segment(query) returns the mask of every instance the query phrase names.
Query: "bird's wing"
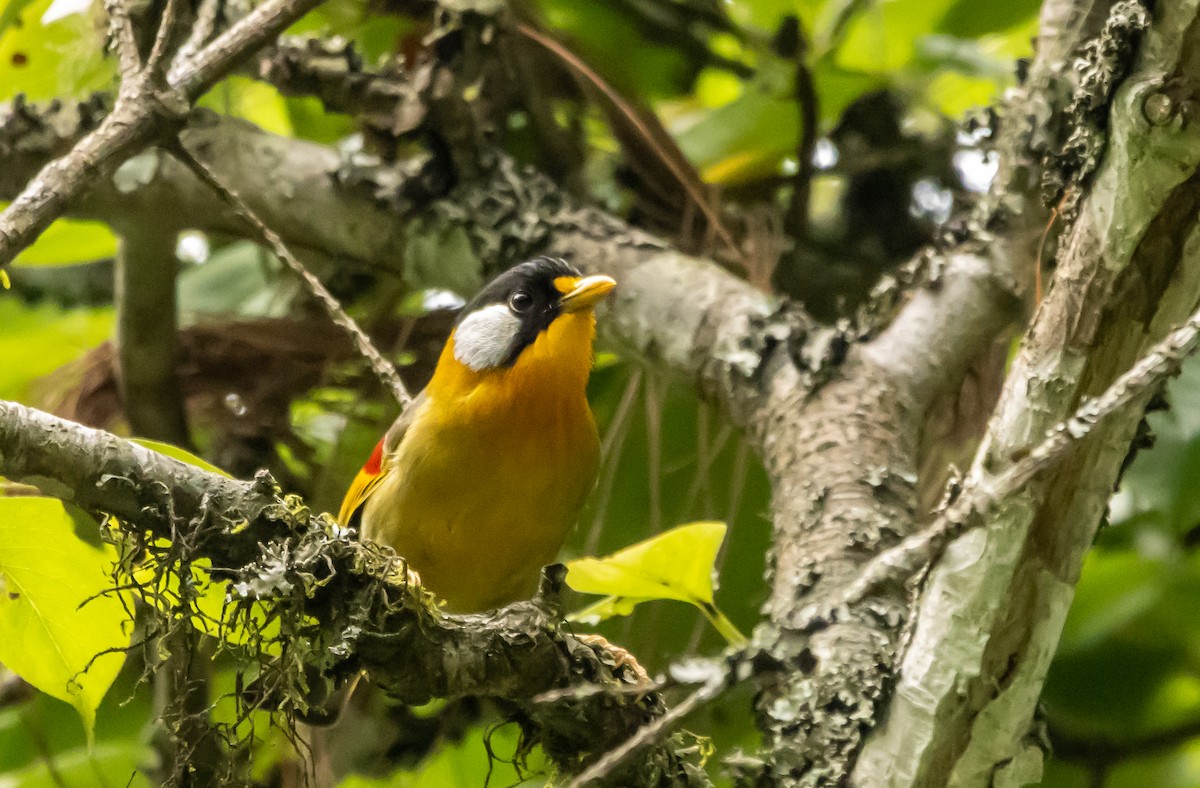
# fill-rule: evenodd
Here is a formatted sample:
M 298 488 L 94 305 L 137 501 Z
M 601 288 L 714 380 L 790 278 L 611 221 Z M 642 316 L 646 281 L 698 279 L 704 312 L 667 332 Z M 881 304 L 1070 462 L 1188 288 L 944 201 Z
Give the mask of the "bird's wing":
M 409 427 L 426 401 L 426 396 L 423 392 L 414 399 L 379 441 L 370 457 L 352 482 L 343 500 L 338 517 L 339 525 L 350 525 L 352 519 L 365 503 L 389 470 L 387 459 L 394 455 Z

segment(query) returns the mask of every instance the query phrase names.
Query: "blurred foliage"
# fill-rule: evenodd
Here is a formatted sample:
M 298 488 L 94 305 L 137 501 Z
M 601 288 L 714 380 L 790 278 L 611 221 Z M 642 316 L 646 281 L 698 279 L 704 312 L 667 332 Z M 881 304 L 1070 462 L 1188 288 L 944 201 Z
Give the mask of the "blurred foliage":
M 961 171 L 954 156 L 970 146 L 954 135 L 965 113 L 989 103 L 1009 84 L 1036 31 L 1037 2 L 970 0 L 525 0 L 511 3 L 515 15 L 548 33 L 610 88 L 619 101 L 600 101 L 563 60 L 536 60 L 532 87 L 568 147 L 582 151 L 576 172 L 563 156 L 545 154 L 528 107 L 514 107 L 498 141 L 514 154 L 685 247 L 712 253 L 712 239 L 690 228 L 682 189 L 648 142 L 621 125 L 621 108 L 659 123 L 740 241 L 761 251 L 739 260 L 746 271 L 829 316 L 860 298 L 879 274 L 907 257 L 968 203 L 986 173 Z M 1200 631 L 1194 612 L 1200 605 L 1200 485 L 1200 364 L 1189 364 L 1169 392 L 1173 408 L 1150 418 L 1159 443 L 1134 461 L 1113 504 L 1111 518 L 1085 568 L 1044 695 L 1045 719 L 1061 755 L 1048 764 L 1045 786 L 1200 786 Z M 181 242 L 179 288 L 187 403 L 193 442 L 205 460 L 239 473 L 265 466 L 316 506 L 330 509 L 395 413 L 362 364 L 314 328 L 309 303 L 268 253 L 246 241 L 189 232 Z M 770 531 L 768 479 L 737 433 L 686 385 L 608 353 L 589 384 L 606 451 L 596 491 L 564 551 L 564 559 L 611 554 L 684 522 L 718 520 L 730 529 L 714 560 L 721 580 L 714 602 L 746 633 L 759 620 Z M 51 408 L 105 427 L 125 430 L 112 351 L 111 228 L 64 220 L 22 255 L 0 300 L 0 397 Z M 341 724 L 313 735 L 329 778 L 346 786 L 471 786 L 545 782 L 536 751 L 518 771 L 516 730 L 495 710 L 446 704 L 403 710 L 368 692 L 356 697 Z M 148 783 L 151 692 L 140 678 L 146 659 L 136 648 L 97 712 L 92 749 L 70 706 L 45 694 L 0 710 L 0 784 L 21 786 Z M 114 87 L 114 63 L 104 55 L 99 3 L 10 0 L 0 11 L 0 101 L 70 99 Z M 324 262 L 313 266 L 419 386 L 428 375 L 453 307 L 472 293 L 407 292 L 393 276 Z M 288 135 L 358 151 L 378 144 L 353 117 L 325 112 L 316 99 L 284 96 L 245 73 L 225 79 L 202 102 L 206 108 Z M 368 68 L 411 59 L 420 52 L 430 21 L 387 12 L 396 3 L 330 0 L 291 29 L 297 35 L 339 35 L 352 43 Z M 693 605 L 661 600 L 598 626 L 654 672 L 683 654 L 716 654 L 725 643 Z M 747 687 L 689 718 L 689 728 L 714 740 L 714 775 L 723 757 L 757 744 Z M 241 722 L 259 733 L 247 758 L 260 784 L 296 784 L 305 768 L 288 739 L 257 717 Z M 805 135 L 818 142 L 809 221 L 803 234 L 785 237 L 799 148 Z M 228 657 L 213 661 L 216 716 L 233 714 L 236 678 Z M 445 245 L 412 238 L 408 269 L 447 265 Z M 796 86 L 801 72 L 814 84 L 818 128 L 805 130 Z M 1087 743 L 1122 744 L 1123 757 L 1098 761 Z M 305 357 L 284 339 L 298 335 Z M 202 329 L 201 348 L 185 344 Z

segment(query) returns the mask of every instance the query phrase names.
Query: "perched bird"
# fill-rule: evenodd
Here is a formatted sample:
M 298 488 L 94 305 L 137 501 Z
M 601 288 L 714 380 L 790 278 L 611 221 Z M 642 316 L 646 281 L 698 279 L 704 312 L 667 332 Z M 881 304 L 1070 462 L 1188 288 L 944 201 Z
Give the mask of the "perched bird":
M 608 276 L 586 276 L 562 260 L 543 258 L 518 265 L 497 277 L 466 305 L 442 351 L 430 383 L 389 429 L 349 488 L 338 516 L 342 524 L 360 523 L 362 536 L 393 547 L 452 613 L 482 611 L 533 595 L 542 565 L 552 563 L 594 482 L 599 462 L 599 439 L 585 391 L 593 362 L 594 306 L 616 286 Z

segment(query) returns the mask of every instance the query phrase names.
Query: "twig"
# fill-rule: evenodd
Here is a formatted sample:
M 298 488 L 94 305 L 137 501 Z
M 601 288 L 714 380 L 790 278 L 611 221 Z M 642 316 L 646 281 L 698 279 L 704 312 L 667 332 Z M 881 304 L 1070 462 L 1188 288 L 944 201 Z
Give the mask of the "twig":
M 367 359 L 375 373 L 388 389 L 402 408 L 407 408 L 412 399 L 395 368 L 374 345 L 369 337 L 351 316 L 347 314 L 336 298 L 294 255 L 279 235 L 269 228 L 237 193 L 220 181 L 210 169 L 183 146 L 182 142 L 174 140 L 166 148 L 204 183 L 214 190 L 240 217 L 253 227 L 281 261 L 305 282 L 308 288 L 324 309 L 328 317 L 348 334 L 358 351 Z
M 264 45 L 308 11 L 321 4 L 322 0 L 266 0 L 171 74 L 163 87 L 152 86 L 147 79 L 125 79 L 113 110 L 96 129 L 80 140 L 70 152 L 46 165 L 0 215 L 0 270 L 9 263 L 67 209 L 68 205 L 88 187 L 183 120 L 192 103 L 233 68 L 248 54 Z M 127 76 L 136 72 L 125 24 L 121 22 L 120 0 L 107 0 L 110 13 L 115 13 L 122 73 Z
M 850 23 L 858 13 L 873 4 L 873 0 L 844 0 L 834 13 L 833 21 L 829 25 L 825 35 L 822 40 L 816 48 L 814 61 L 819 60 L 836 50 L 841 44 L 846 31 Z
M 678 721 L 703 705 L 719 696 L 726 689 L 733 684 L 723 676 L 719 680 L 715 680 L 703 685 L 665 714 L 639 729 L 619 746 L 605 754 L 569 783 L 567 788 L 582 788 L 591 783 L 599 782 L 616 770 L 631 756 L 643 747 L 652 743 Z
M 1041 443 L 994 478 L 988 480 L 978 468 L 965 485 L 963 491 L 928 528 L 914 534 L 872 559 L 852 583 L 844 587 L 831 602 L 820 602 L 807 607 L 798 619 L 808 625 L 829 617 L 829 611 L 860 602 L 883 583 L 911 576 L 936 559 L 946 545 L 968 528 L 983 524 L 983 515 L 1005 498 L 1021 489 L 1036 476 L 1056 464 L 1079 442 L 1085 438 L 1105 419 L 1152 390 L 1178 371 L 1179 364 L 1200 347 L 1200 310 L 1196 310 L 1189 319 L 1167 335 L 1100 395 L 1082 404 L 1070 418 L 1051 429 Z
M 518 23 L 515 27 L 516 31 L 545 49 L 568 65 L 577 74 L 596 89 L 635 130 L 655 156 L 676 180 L 679 186 L 705 217 L 712 229 L 726 246 L 737 253 L 737 246 L 721 218 L 719 208 L 705 191 L 704 186 L 694 172 L 689 172 L 686 160 L 678 151 L 670 151 L 629 102 L 593 69 L 560 43 L 529 25 Z
M 176 79 L 178 73 L 188 66 L 188 62 L 212 36 L 215 30 L 218 17 L 223 4 L 223 0 L 202 0 L 196 13 L 196 19 L 187 38 L 180 46 L 174 57 L 172 66 L 168 73 L 168 80 Z
M 165 82 L 165 74 L 161 73 L 161 68 L 164 62 L 170 42 L 174 34 L 179 15 L 179 0 L 168 0 L 162 16 L 151 51 L 146 61 L 145 70 L 150 75 L 151 79 L 157 81 L 161 79 Z
M 104 6 L 109 17 L 109 32 L 117 52 L 119 69 L 123 82 L 132 81 L 141 70 L 141 63 L 131 19 L 124 0 L 105 0 Z

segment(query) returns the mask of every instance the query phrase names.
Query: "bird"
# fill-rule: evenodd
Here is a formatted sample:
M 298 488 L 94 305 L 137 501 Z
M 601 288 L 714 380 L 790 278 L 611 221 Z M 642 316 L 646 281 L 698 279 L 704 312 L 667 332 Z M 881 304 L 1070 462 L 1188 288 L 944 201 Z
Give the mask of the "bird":
M 349 487 L 338 515 L 339 524 L 358 527 L 362 537 L 394 548 L 449 613 L 481 612 L 534 596 L 542 567 L 553 562 L 596 480 L 601 444 L 585 391 L 594 360 L 595 308 L 617 285 L 613 277 L 586 275 L 562 259 L 543 257 L 514 266 L 493 279 L 463 308 L 442 350 L 429 383 L 389 428 Z

